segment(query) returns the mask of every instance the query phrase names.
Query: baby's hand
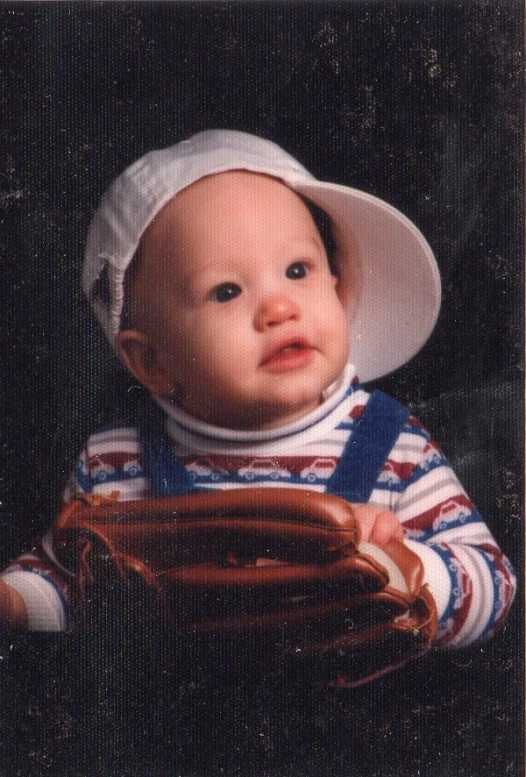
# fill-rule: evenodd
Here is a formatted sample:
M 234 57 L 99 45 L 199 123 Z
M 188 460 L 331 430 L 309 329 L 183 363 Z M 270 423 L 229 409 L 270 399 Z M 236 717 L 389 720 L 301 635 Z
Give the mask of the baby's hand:
M 404 534 L 402 527 L 396 515 L 392 512 L 383 508 L 368 504 L 352 504 L 355 516 L 361 528 L 361 540 L 383 547 L 392 539 L 403 540 Z
M 24 630 L 27 626 L 27 612 L 24 601 L 18 591 L 6 583 L 0 577 L 0 627 L 8 627 L 17 630 Z

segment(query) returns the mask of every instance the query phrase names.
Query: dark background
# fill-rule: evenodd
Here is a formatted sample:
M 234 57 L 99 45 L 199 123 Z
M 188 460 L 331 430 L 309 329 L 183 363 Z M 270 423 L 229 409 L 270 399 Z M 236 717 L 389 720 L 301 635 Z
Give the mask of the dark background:
M 429 343 L 412 363 L 377 384 L 412 406 L 434 432 L 503 548 L 521 572 L 523 555 L 522 481 L 523 423 L 523 4 L 519 2 L 262 2 L 0 3 L 0 266 L 1 270 L 0 449 L 0 563 L 5 564 L 51 522 L 73 459 L 87 434 L 110 417 L 130 387 L 95 327 L 79 289 L 83 240 L 96 202 L 114 176 L 141 154 L 209 127 L 249 130 L 280 143 L 319 178 L 350 184 L 388 200 L 418 224 L 436 253 L 443 280 L 444 300 L 440 321 Z M 492 644 L 436 656 L 396 676 L 354 692 L 254 693 L 253 689 L 207 687 L 184 699 L 201 736 L 184 720 L 179 736 L 165 707 L 154 723 L 161 740 L 183 742 L 163 757 L 175 774 L 280 776 L 313 774 L 401 776 L 522 775 L 523 686 L 522 591 L 505 630 Z M 129 670 L 110 662 L 103 638 L 93 654 L 71 636 L 6 638 L 0 659 L 4 712 L 0 727 L 9 774 L 112 774 L 162 775 L 160 750 L 145 755 L 155 701 L 149 700 L 141 735 L 130 735 L 129 705 L 114 702 L 115 688 Z

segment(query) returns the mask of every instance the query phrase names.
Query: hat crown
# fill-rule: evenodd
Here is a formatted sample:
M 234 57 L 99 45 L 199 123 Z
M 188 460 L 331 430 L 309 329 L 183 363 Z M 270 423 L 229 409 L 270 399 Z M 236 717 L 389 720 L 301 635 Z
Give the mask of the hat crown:
M 289 154 L 271 141 L 242 132 L 230 130 L 206 130 L 165 149 L 151 151 L 139 159 L 122 173 L 108 189 L 107 196 L 120 200 L 121 190 L 126 189 L 128 197 L 138 197 L 153 207 L 161 202 L 165 204 L 165 197 L 171 198 L 183 189 L 205 176 L 232 169 L 243 169 L 270 174 L 290 180 L 296 178 L 315 180 L 313 176 Z

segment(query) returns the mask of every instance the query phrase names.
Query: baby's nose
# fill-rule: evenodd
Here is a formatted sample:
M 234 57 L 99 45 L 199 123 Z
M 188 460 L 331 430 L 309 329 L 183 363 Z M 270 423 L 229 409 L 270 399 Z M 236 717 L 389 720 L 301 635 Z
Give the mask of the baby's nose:
M 266 329 L 280 324 L 292 319 L 298 320 L 300 316 L 300 311 L 299 307 L 295 301 L 286 295 L 272 295 L 261 302 L 256 312 L 255 321 L 255 326 L 258 331 L 262 331 Z

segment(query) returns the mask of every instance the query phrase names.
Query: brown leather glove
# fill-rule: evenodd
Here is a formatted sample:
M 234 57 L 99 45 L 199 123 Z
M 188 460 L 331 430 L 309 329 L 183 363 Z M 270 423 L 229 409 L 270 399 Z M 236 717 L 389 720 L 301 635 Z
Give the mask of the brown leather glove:
M 435 603 L 424 585 L 421 559 L 402 543 L 392 540 L 383 549 L 360 541 L 360 531 L 351 506 L 340 498 L 300 489 L 252 488 L 181 497 L 120 502 L 102 497 L 89 497 L 69 504 L 58 517 L 55 528 L 55 551 L 60 563 L 77 569 L 80 592 L 105 578 L 109 564 L 113 573 L 124 577 L 133 571 L 156 591 L 183 642 L 204 638 L 208 644 L 254 646 L 280 660 L 290 672 L 314 682 L 346 686 L 361 684 L 391 671 L 428 651 L 438 630 Z

